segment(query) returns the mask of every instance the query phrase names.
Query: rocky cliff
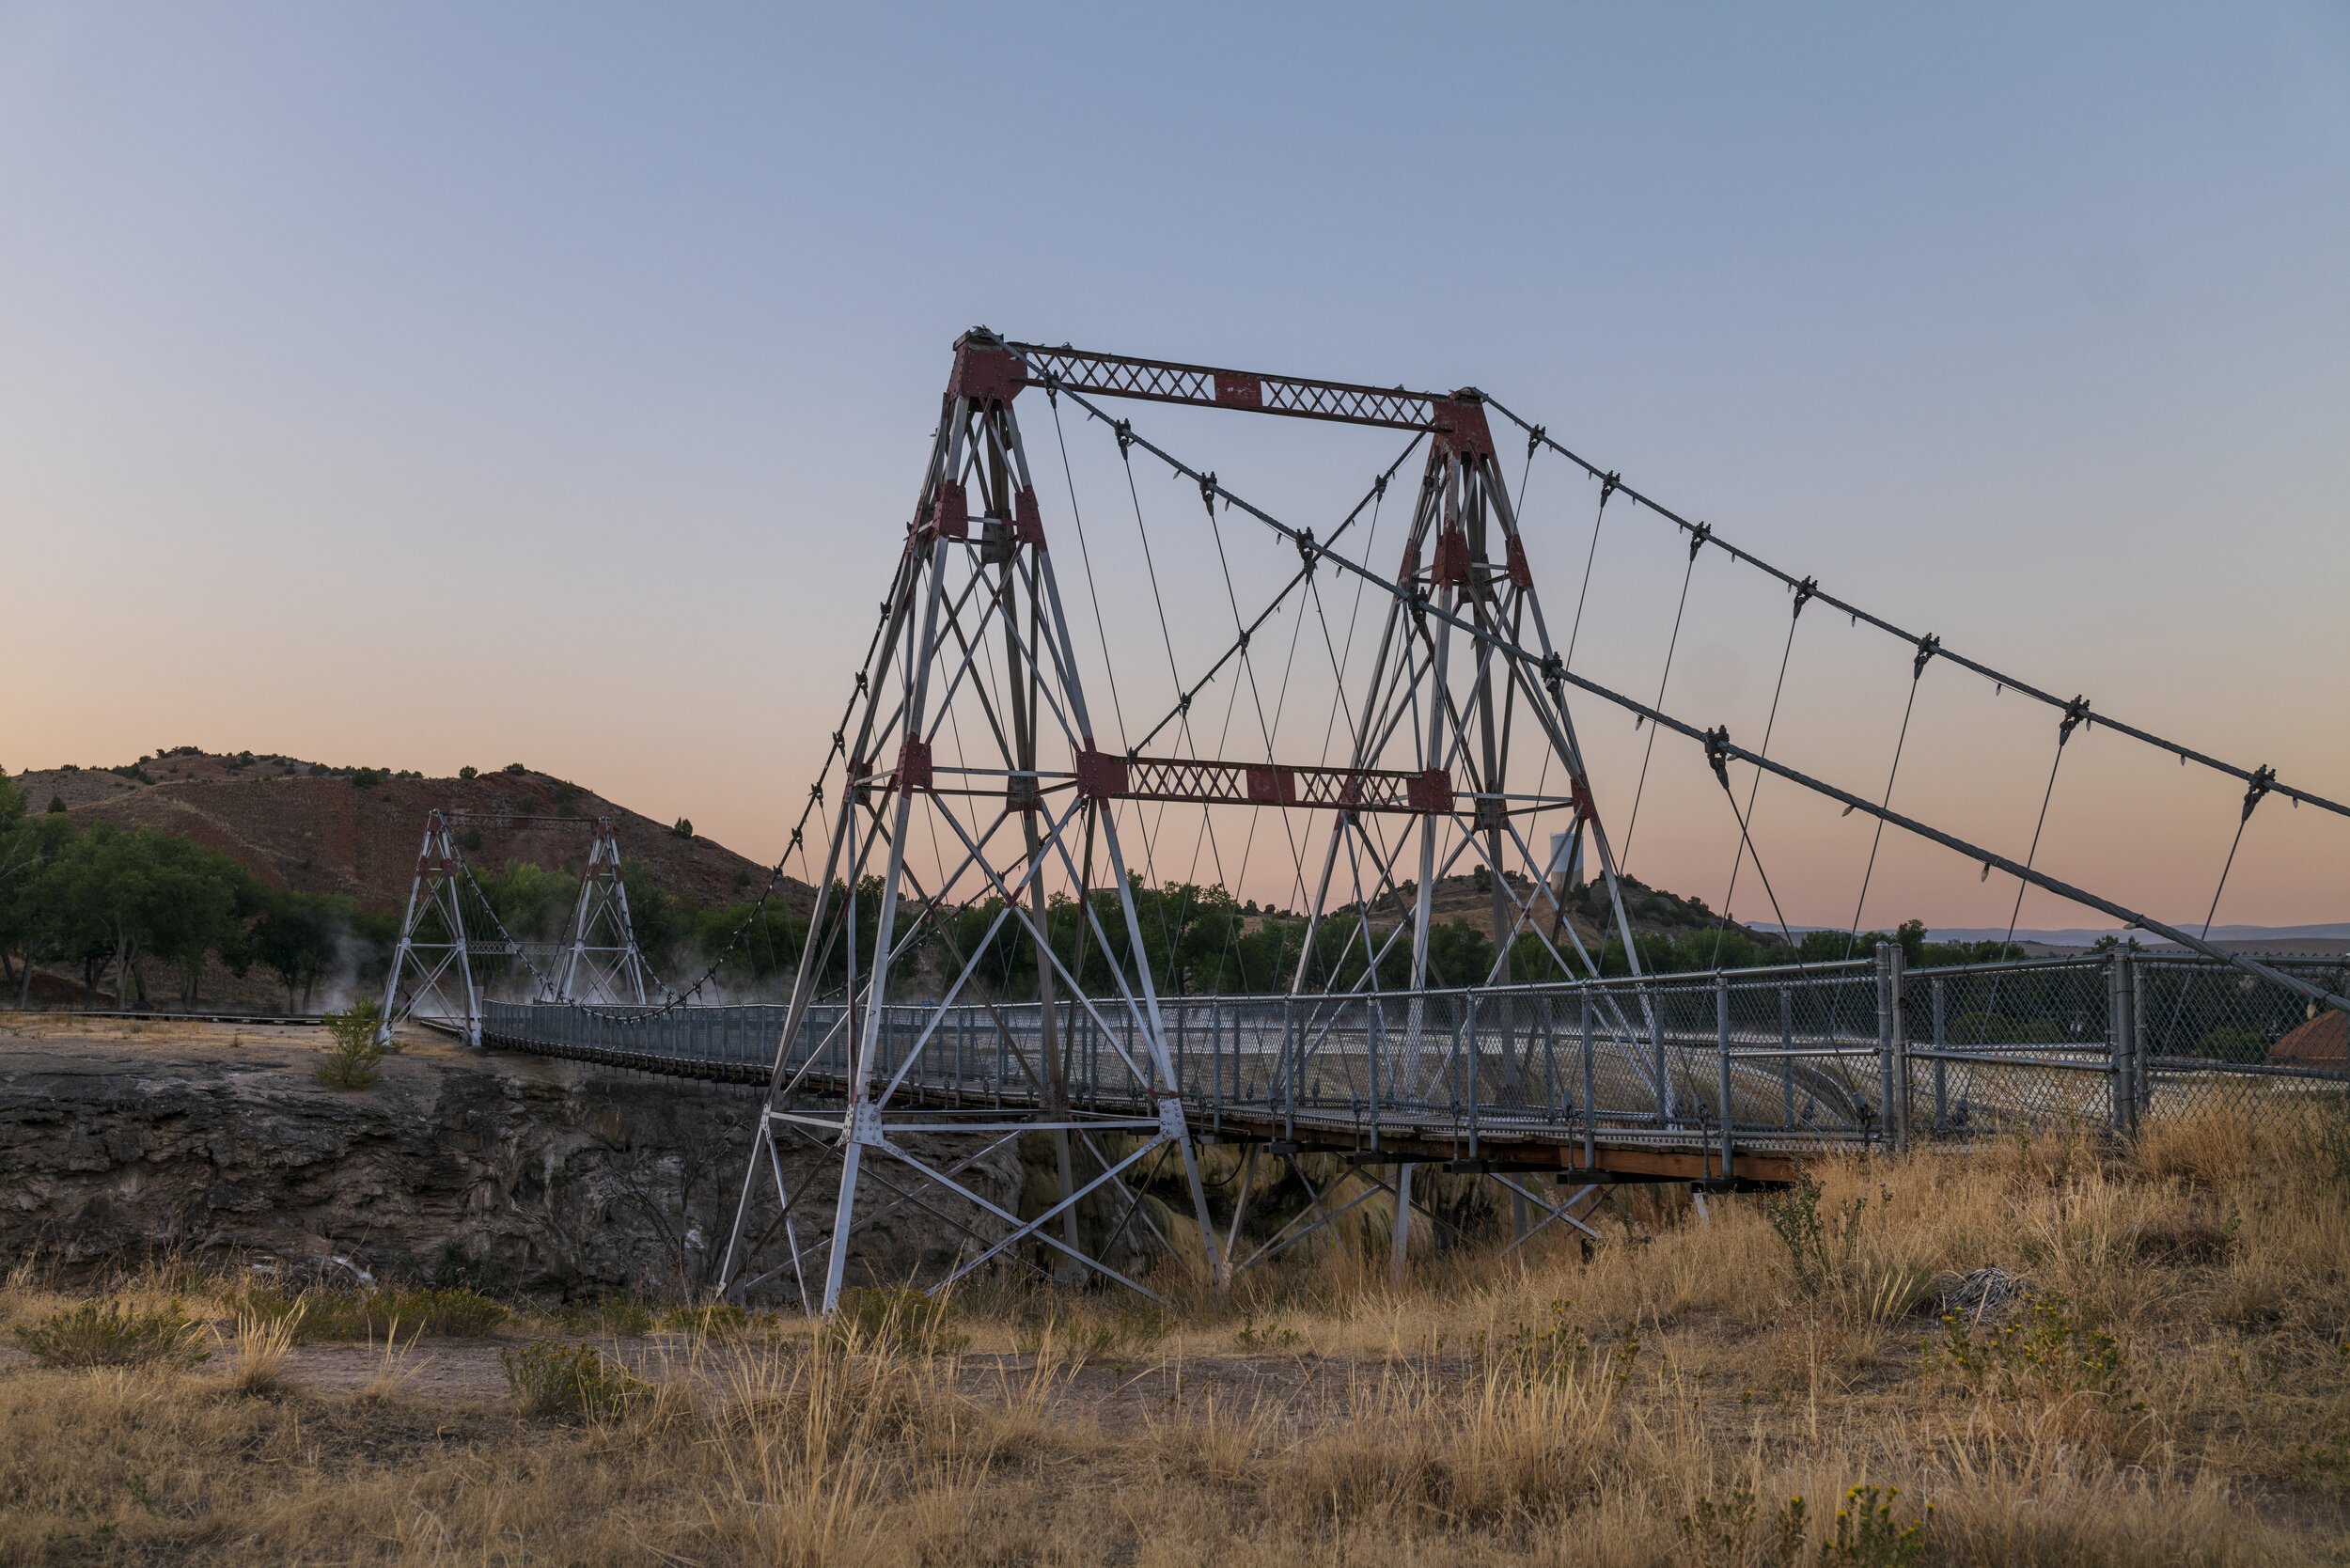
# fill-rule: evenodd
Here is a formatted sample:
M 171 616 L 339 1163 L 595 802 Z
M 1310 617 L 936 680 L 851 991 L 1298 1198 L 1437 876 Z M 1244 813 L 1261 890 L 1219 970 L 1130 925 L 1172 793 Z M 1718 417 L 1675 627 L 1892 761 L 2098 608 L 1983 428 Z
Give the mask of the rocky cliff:
M 714 1271 L 743 1170 L 758 1097 L 743 1090 L 657 1080 L 583 1065 L 420 1043 L 387 1059 L 381 1084 L 362 1092 L 333 1092 L 313 1082 L 314 1030 L 0 1022 L 0 1268 L 33 1255 L 82 1273 L 160 1256 L 299 1263 L 341 1254 L 379 1276 L 457 1277 L 509 1290 L 567 1296 L 635 1290 L 668 1296 L 697 1290 Z M 949 1261 L 961 1235 L 908 1209 L 859 1235 L 854 1261 L 868 1277 L 894 1280 Z M 1009 1148 L 966 1174 L 995 1201 L 1016 1204 L 1024 1173 Z M 832 1181 L 811 1149 L 786 1159 L 787 1180 L 829 1194 Z

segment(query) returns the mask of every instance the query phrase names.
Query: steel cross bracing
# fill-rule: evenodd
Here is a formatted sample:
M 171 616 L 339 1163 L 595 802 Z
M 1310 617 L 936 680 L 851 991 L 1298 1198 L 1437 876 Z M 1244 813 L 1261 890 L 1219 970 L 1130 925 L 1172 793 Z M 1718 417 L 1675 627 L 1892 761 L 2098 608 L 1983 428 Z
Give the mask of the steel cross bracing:
M 743 1294 L 788 1278 L 808 1308 L 829 1312 L 846 1284 L 863 1184 L 900 1177 L 929 1201 L 959 1206 L 977 1245 L 937 1283 L 941 1288 L 1025 1242 L 1052 1250 L 1076 1268 L 1141 1289 L 1082 1234 L 1080 1207 L 1098 1191 L 1134 1197 L 1128 1178 L 1145 1159 L 1176 1155 L 1213 1271 L 1217 1269 L 1206 1202 L 1130 887 L 1117 820 L 1097 796 L 1075 790 L 1072 759 L 1096 747 L 1013 402 L 1016 362 L 995 339 L 976 333 L 959 340 L 940 423 L 885 611 L 885 628 L 858 679 L 842 790 L 836 805 L 807 947 L 782 1029 L 783 1043 L 799 1040 L 826 965 L 838 953 L 849 999 L 821 1048 L 787 1074 L 792 1053 L 779 1047 L 720 1270 L 720 1289 Z M 1029 1106 L 1003 1116 L 967 1115 L 943 1126 L 989 1146 L 1033 1132 L 1050 1139 L 1060 1195 L 1042 1214 L 1022 1220 L 928 1142 L 943 1131 L 940 1116 L 898 1092 L 938 1040 L 938 1026 L 998 940 L 1033 949 L 1044 1025 L 1032 1045 L 1005 1037 L 1030 1080 Z M 1053 1005 L 1064 993 L 1105 1033 L 1123 1074 L 1113 1094 L 1135 1107 L 1104 1111 L 1070 1103 L 1069 1055 Z M 1090 940 L 1111 955 L 1114 997 L 1089 997 L 1048 937 L 1050 890 L 1073 885 Z M 790 1189 L 778 1153 L 793 1140 L 815 1141 L 838 1154 L 836 1190 L 815 1197 Z M 945 946 L 945 989 L 909 1040 L 888 1030 L 893 1004 L 920 992 L 923 951 Z M 992 918 L 970 952 L 958 949 L 947 896 L 975 881 Z M 942 860 L 942 880 L 927 889 L 907 853 L 915 835 Z M 801 1086 L 812 1078 L 846 1101 L 839 1110 L 808 1108 Z M 811 1283 L 799 1235 L 822 1231 L 822 1271 Z
M 446 813 L 430 811 L 379 1014 L 377 1043 L 388 1043 L 394 1025 L 412 1015 L 448 1022 L 459 1027 L 469 1044 L 480 1044 L 480 1002 L 472 967 L 457 882 L 464 869 L 450 834 Z
M 1026 1243 L 1140 1289 L 1080 1234 L 1080 1205 L 1107 1188 L 1143 1212 L 1130 1183 L 1143 1159 L 1178 1153 L 1208 1269 L 1228 1271 L 1206 1214 L 1192 1137 L 1118 839 L 1120 802 L 1334 811 L 1283 1023 L 1301 1040 L 1270 1100 L 1300 1103 L 1302 1065 L 1345 1010 L 1362 1036 L 1371 1100 L 1422 1101 L 1464 1061 L 1457 1018 L 1449 1043 L 1428 1008 L 1434 890 L 1459 869 L 1484 871 L 1495 933 L 1498 1074 L 1525 1073 L 1532 1041 L 1508 988 L 1522 938 L 1539 939 L 1559 974 L 1597 969 L 1522 818 L 1549 809 L 1568 813 L 1571 868 L 1595 861 L 1624 952 L 1637 955 L 1566 700 L 1581 690 L 1700 744 L 1717 776 L 1735 759 L 2257 977 L 2338 1007 L 2337 989 L 2239 956 L 1795 770 L 1571 672 L 1553 646 L 1479 393 L 1427 394 L 1008 343 L 981 330 L 959 339 L 944 412 L 889 600 L 834 752 L 846 760 L 814 916 L 722 1267 L 722 1284 L 741 1294 L 788 1279 L 820 1311 L 837 1303 L 856 1235 L 860 1178 L 890 1163 L 914 1184 L 891 1204 L 961 1201 L 975 1246 L 941 1285 Z M 1012 404 L 1024 387 L 1040 387 L 1116 427 L 1121 452 L 1137 447 L 1198 486 L 1204 503 L 1239 509 L 1291 541 L 1305 566 L 1284 595 L 1325 563 L 1372 588 L 1387 606 L 1373 677 L 1354 713 L 1348 763 L 1108 753 L 1094 737 Z M 1400 566 L 1377 571 L 1274 517 L 1104 413 L 1092 398 L 1115 396 L 1412 430 L 1429 449 Z M 1027 1088 L 995 1095 L 995 1113 L 944 1116 L 922 1101 L 927 1053 L 974 1010 L 962 996 L 991 948 L 1032 946 L 1041 1005 L 1019 1029 L 997 1004 L 980 1003 Z M 1638 976 L 1583 1003 L 1585 1051 L 1653 1052 L 1654 1117 L 1668 1131 L 1704 1108 L 1666 1063 L 1671 1028 Z M 951 1162 L 916 1145 L 951 1130 L 994 1146 L 1027 1132 L 1051 1136 L 1060 1192 L 1043 1214 L 1017 1219 L 964 1175 L 986 1150 Z M 1073 886 L 1084 939 L 1117 956 L 1112 996 L 1089 996 L 1049 938 L 1048 902 Z M 798 1139 L 836 1157 L 837 1189 L 792 1193 L 778 1156 Z M 1509 777 L 1512 731 L 1528 726 L 1562 774 L 1559 793 Z M 1069 1053 L 1078 1033 L 1108 1045 L 1124 1083 L 1090 1074 L 1073 1099 Z M 1309 973 L 1317 932 L 1340 921 L 1355 968 Z M 907 860 L 918 833 L 942 849 L 932 886 Z M 986 929 L 956 940 L 952 917 L 978 908 Z M 1402 949 L 1407 983 L 1382 987 L 1381 971 Z M 927 984 L 914 966 L 943 945 L 947 962 Z M 843 977 L 846 1006 L 819 1005 L 819 990 Z M 1400 1214 L 1410 1206 L 1408 1159 L 1394 1183 Z M 816 1092 L 846 1099 L 839 1110 L 809 1104 Z
M 1434 604 L 1415 584 L 1416 562 L 1407 558 L 1405 571 L 1393 579 L 1334 550 L 1316 546 L 1309 531 L 1292 526 L 1227 489 L 1216 490 L 1223 499 L 1323 559 L 1409 604 L 1415 613 L 1451 626 L 1521 670 L 1523 679 L 1555 691 L 1571 685 L 1700 745 L 1718 776 L 1729 760 L 1746 763 L 2029 884 L 2269 982 L 2282 985 L 2327 1007 L 2350 1010 L 2350 997 L 2255 960 L 2217 947 L 2201 937 L 1934 826 L 1732 743 L 1725 727 L 1701 728 L 1570 670 L 1543 638 L 1538 647 L 1499 632 L 1448 605 Z M 1208 485 L 1214 479 L 1129 429 L 1121 438 L 1134 447 L 1151 453 L 1176 473 Z M 2254 774 L 2255 789 L 2246 801 L 2247 814 L 2256 805 L 2270 769 Z M 2082 710 L 2077 700 L 2065 706 L 2069 716 Z M 1080 406 L 1093 408 L 1081 394 L 1072 394 Z
M 2270 792 L 2340 815 L 2350 816 L 2350 806 L 2286 783 L 2268 766 L 2243 767 L 2092 710 L 2081 696 L 2069 699 L 1944 646 L 1939 635 L 1913 634 L 1887 619 L 1822 589 L 1814 577 L 1798 577 L 1726 540 L 1711 524 L 1692 521 L 1558 442 L 1543 426 L 1533 424 L 1489 398 L 1486 404 L 1527 434 L 1529 453 L 1538 447 L 1557 454 L 1603 485 L 1603 500 L 1617 494 L 1670 523 L 1688 536 L 1693 552 L 1710 546 L 1781 583 L 1799 595 L 1798 603 L 1811 599 L 1891 635 L 1913 651 L 1922 670 L 1925 661 L 1938 657 L 1993 682 L 1998 690 L 2010 689 L 2076 719 L 2106 728 L 2182 759 L 2248 784 L 2247 811 Z
M 660 988 L 637 946 L 630 916 L 617 835 L 610 817 L 594 818 L 433 810 L 430 812 L 379 1014 L 377 1041 L 388 1043 L 393 1027 L 409 1017 L 455 1027 L 470 1043 L 480 1044 L 481 981 L 473 965 L 483 959 L 518 958 L 530 977 L 537 1000 L 577 1006 L 599 1004 L 646 1009 L 648 985 Z M 526 823 L 581 825 L 589 828 L 589 846 L 567 933 L 557 942 L 519 941 L 506 930 L 465 863 L 449 824 L 464 821 L 494 821 L 518 827 Z M 474 887 L 478 910 L 495 935 L 466 927 L 461 885 Z M 549 960 L 547 969 L 534 962 L 534 954 Z
M 1113 385 L 1126 395 L 1416 429 L 1431 439 L 1403 554 L 1418 593 L 1483 627 L 1548 635 L 1476 394 L 1434 397 L 1046 350 L 1043 373 L 1009 345 L 979 330 L 958 340 L 946 404 L 877 644 L 863 674 L 815 914 L 721 1269 L 721 1287 L 743 1294 L 788 1278 L 815 1310 L 831 1310 L 845 1282 L 862 1176 L 879 1161 L 910 1170 L 917 1191 L 979 1211 L 977 1233 L 1002 1230 L 939 1287 L 1023 1241 L 1042 1244 L 1104 1277 L 1134 1282 L 1083 1245 L 1077 1205 L 1158 1151 L 1178 1155 L 1209 1272 L 1223 1272 L 1118 834 L 1120 801 L 1322 808 L 1336 813 L 1291 989 L 1342 1008 L 1385 996 L 1381 973 L 1402 950 L 1403 989 L 1414 998 L 1429 990 L 1433 902 L 1443 878 L 1473 869 L 1486 872 L 1501 958 L 1480 980 L 1508 982 L 1515 939 L 1531 933 L 1568 972 L 1597 973 L 1518 817 L 1543 808 L 1564 812 L 1593 847 L 1623 948 L 1633 950 L 1609 851 L 1562 700 L 1395 596 L 1345 765 L 1107 755 L 1093 733 L 1013 405 L 1023 386 Z M 989 949 L 1002 938 L 1033 948 L 1042 1003 L 1037 1039 L 1003 1041 L 1032 1079 L 1032 1105 L 1007 1121 L 965 1114 L 951 1125 L 978 1139 L 1050 1134 L 1061 1195 L 1042 1215 L 1016 1223 L 970 1183 L 936 1168 L 896 1128 L 939 1133 L 937 1114 L 898 1101 Z M 1423 1007 L 1408 1000 L 1372 1048 L 1371 1079 L 1423 1090 L 1451 1058 Z M 1089 1084 L 1090 1105 L 1072 1105 L 1055 1000 L 1065 992 L 1128 1070 L 1123 1092 Z M 992 918 L 971 952 L 949 949 L 934 1001 L 905 1008 L 919 950 L 948 934 L 953 890 L 965 877 L 979 883 Z M 1073 887 L 1085 941 L 1112 955 L 1113 997 L 1090 998 L 1048 936 L 1048 892 Z M 829 1203 L 789 1190 L 777 1153 L 798 1137 L 838 1152 L 838 1187 Z M 1548 747 L 1562 784 L 1556 794 L 1513 788 L 1505 765 L 1521 723 Z M 851 1002 L 806 1051 L 820 974 L 838 956 Z M 907 858 L 915 842 L 944 844 L 953 866 L 927 889 Z M 1313 972 L 1318 934 L 1343 916 L 1336 963 Z M 841 1110 L 805 1109 L 809 1087 L 843 1091 Z M 1627 1038 L 1636 1026 L 1611 1001 L 1606 1030 Z M 1094 1140 L 1116 1136 L 1134 1146 L 1113 1158 Z M 812 1287 L 804 1263 L 821 1250 L 825 1267 Z M 1338 1014 L 1328 1010 L 1307 1025 L 1326 1034 Z M 1372 830 L 1381 816 L 1403 819 L 1399 833 Z M 1093 1156 L 1081 1178 L 1073 1143 Z
M 1002 344 L 1016 364 L 1004 366 L 1010 379 L 1003 383 L 1237 410 L 1441 433 L 1485 426 L 1481 414 L 1464 407 L 1459 395 L 1445 395 L 1236 370 L 1030 344 Z
M 570 929 L 549 984 L 553 1001 L 646 1005 L 650 972 L 634 937 L 620 865 L 620 852 L 611 818 L 603 816 L 592 823 L 590 850 L 584 868 Z

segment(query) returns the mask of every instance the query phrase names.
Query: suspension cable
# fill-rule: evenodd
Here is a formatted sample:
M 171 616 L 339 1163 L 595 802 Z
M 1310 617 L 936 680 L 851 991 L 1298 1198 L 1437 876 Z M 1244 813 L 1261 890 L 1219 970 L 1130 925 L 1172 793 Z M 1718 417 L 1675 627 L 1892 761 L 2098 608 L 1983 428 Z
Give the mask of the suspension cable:
M 1073 524 L 1080 546 L 1081 561 L 1094 616 L 1121 747 L 1127 743 L 1121 702 L 1106 639 L 1105 624 L 1100 603 L 1081 511 L 1073 488 L 1073 478 L 1058 409 L 1057 389 L 1047 387 L 1048 403 L 1051 407 Z
M 807 870 L 804 837 L 810 816 L 824 797 L 822 781 L 836 759 L 846 758 L 846 728 L 869 684 L 871 661 L 889 618 L 890 604 L 885 602 L 861 666 L 855 688 L 831 738 L 831 744 L 782 854 L 770 870 L 761 890 L 708 966 L 691 984 L 658 1006 L 628 1012 L 616 1012 L 582 1004 L 570 1004 L 583 1015 L 605 1022 L 634 1026 L 648 1024 L 683 1007 L 701 993 L 740 949 L 747 933 L 760 925 L 766 905 L 781 883 L 793 853 L 801 854 L 803 871 Z
M 1721 786 L 1739 829 L 1742 855 L 1752 857 L 1779 929 L 1788 942 L 1793 961 L 1799 972 L 1808 972 L 1799 949 L 1794 941 L 1758 851 L 1752 843 L 1750 832 L 1750 811 L 1741 812 L 1728 776 L 1729 737 L 1727 726 L 1706 732 L 1704 737 L 1706 760 Z
M 1483 405 L 1514 423 L 1535 441 L 1675 525 L 1693 535 L 1703 525 L 1688 520 L 1557 442 L 1543 427 L 1534 426 L 1489 396 Z M 2249 783 L 2257 774 L 2135 726 L 2100 714 L 2099 723 L 2105 728 L 2198 764 Z M 1944 651 L 1945 658 L 2004 689 L 2011 689 L 2060 711 L 2070 706 L 2063 698 L 1964 654 Z M 1917 635 L 1865 609 L 1823 591 L 1814 591 L 1822 602 L 1902 641 L 1915 645 Z M 1706 541 L 1726 551 L 1733 558 L 1794 587 L 1802 579 L 1709 532 Z M 2272 769 L 2266 791 L 2343 816 L 2350 816 L 2350 806 L 2276 780 Z
M 1656 704 L 1661 706 L 1668 682 L 1697 559 L 1704 537 L 1702 531 L 1691 541 L 1674 621 L 1660 679 Z M 1619 875 L 1629 875 L 1629 860 L 1655 740 L 1655 731 L 1652 729 L 1649 732 L 1641 771 L 1626 829 L 1624 847 L 1618 858 Z M 1643 722 L 1636 717 L 1636 729 Z
M 1567 665 L 1571 666 L 1579 637 L 1579 629 L 1586 604 L 1607 501 L 1618 487 L 1618 476 L 1611 471 L 1604 479 L 1575 610 L 1565 657 Z M 1529 447 L 1546 437 L 1538 430 L 1529 436 Z
M 1310 581 L 1313 556 L 1334 545 L 1359 519 L 1366 507 L 1371 510 L 1373 538 L 1387 482 L 1415 451 L 1423 436 L 1417 433 L 1332 532 L 1328 541 L 1316 541 L 1308 529 L 1297 541 L 1304 564 L 1275 595 L 1262 611 L 1243 629 L 1244 635 L 1227 647 L 1188 690 L 1183 687 L 1179 677 L 1176 683 L 1180 695 L 1175 706 L 1135 744 L 1135 750 L 1149 746 L 1161 731 L 1176 720 L 1226 666 L 1243 653 L 1251 638 L 1297 588 Z M 1117 426 L 1129 433 L 1121 438 L 1121 450 L 1131 436 L 1131 427 L 1121 420 Z M 1084 401 L 1073 391 L 1073 400 Z
M 1888 808 L 1923 670 L 1939 649 L 1938 639 L 1930 634 L 1919 640 L 1913 659 L 1913 677 L 1883 796 L 1883 805 Z M 1850 959 L 1856 944 L 1863 911 L 1887 818 L 1881 813 L 1876 820 L 1871 849 L 1847 936 L 1845 958 Z
M 1246 679 L 1265 750 L 1267 766 L 1277 765 L 1272 725 L 1267 718 L 1253 658 L 1248 650 L 1250 635 L 1244 622 L 1214 505 L 1218 486 L 1213 472 L 1200 481 L 1201 494 L 1214 540 L 1241 651 L 1241 669 Z M 1278 817 L 1292 858 L 1296 885 L 1302 888 L 1304 881 L 1302 855 L 1286 811 Z M 1251 809 L 1243 855 L 1243 875 L 1256 827 L 1262 814 L 1261 809 Z M 1293 665 L 1295 641 L 1292 641 L 1291 659 Z
M 2053 793 L 2053 789 L 2067 744 L 2076 727 L 2087 719 L 2090 709 L 2085 698 L 2077 698 L 2060 725 L 2057 745 L 2031 841 L 2025 864 L 2028 869 L 2036 862 L 2036 855 Z M 2012 944 L 2028 884 L 2020 880 L 2009 927 L 2001 943 L 2000 955 L 2005 957 L 2008 946 Z
M 2042 872 L 1782 763 L 1724 741 L 1724 753 L 1974 860 L 2022 876 L 2047 891 L 2199 952 L 2205 957 L 2334 1008 L 2350 1011 L 2350 999 L 2241 954 L 2228 952 L 2169 924 Z M 1337 552 L 1329 551 L 1326 558 L 1423 616 L 1463 632 L 1515 661 L 1551 689 L 1557 701 L 1559 689 L 1569 685 L 1695 741 L 1703 742 L 1703 729 L 1565 668 L 1556 655 L 1543 655 Z M 1304 531 L 1280 521 L 1270 512 L 1227 491 L 1229 501 L 1294 543 L 1306 538 Z M 1196 479 L 1205 476 L 1163 447 L 1130 431 L 1130 439 L 1177 474 Z M 1084 395 L 1063 388 L 1080 406 L 1094 407 Z
M 2253 781 L 2247 791 L 2235 831 L 2201 933 L 2203 939 L 2208 942 L 2218 905 L 2249 820 L 2260 800 L 2274 787 L 2274 769 L 2264 765 L 2256 771 Z M 2166 1038 L 2173 1037 L 2198 976 L 2190 975 L 2175 1004 Z
M 1758 769 L 1750 784 L 1748 799 L 1741 821 L 1742 841 L 1733 854 L 1733 865 L 1716 927 L 1713 962 L 1717 968 L 1722 940 L 1729 920 L 1739 876 L 1747 853 L 1746 823 L 1753 814 L 1762 774 Z M 1767 757 L 1775 729 L 1776 721 L 1792 656 L 1792 647 L 1803 606 L 1811 594 L 1800 588 L 1795 597 L 1760 752 Z M 1781 922 L 1781 937 L 1793 946 L 1794 938 Z

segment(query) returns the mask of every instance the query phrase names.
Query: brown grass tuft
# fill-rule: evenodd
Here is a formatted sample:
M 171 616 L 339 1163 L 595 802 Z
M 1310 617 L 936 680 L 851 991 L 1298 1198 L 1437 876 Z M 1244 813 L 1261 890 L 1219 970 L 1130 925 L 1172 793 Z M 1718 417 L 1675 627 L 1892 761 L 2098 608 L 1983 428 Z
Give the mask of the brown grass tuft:
M 673 1561 L 856 1564 L 1474 1562 L 1502 1564 L 2252 1564 L 2340 1561 L 2350 1475 L 2350 1213 L 2304 1138 L 2223 1118 L 2129 1151 L 2073 1131 L 2023 1146 L 1817 1166 L 1818 1247 L 1803 1259 L 1760 1199 L 1716 1199 L 1708 1223 L 1653 1193 L 1599 1243 L 1431 1255 L 1399 1291 L 1360 1239 L 1306 1247 L 1222 1300 L 1183 1294 L 1164 1311 L 1101 1296 L 980 1285 L 948 1309 L 885 1292 L 819 1332 L 794 1320 L 701 1314 L 647 1339 L 596 1318 L 597 1343 L 505 1344 L 521 1397 L 505 1399 L 496 1344 L 441 1341 L 427 1381 L 408 1359 L 416 1331 L 370 1324 L 372 1372 L 350 1394 L 306 1370 L 352 1354 L 330 1346 L 284 1349 L 263 1399 L 236 1399 L 164 1356 L 129 1367 L 12 1363 L 0 1371 L 0 1560 Z M 244 1294 L 165 1267 L 85 1304 L 12 1278 L 4 1307 L 21 1329 L 84 1309 L 109 1320 L 183 1309 L 233 1325 L 242 1380 L 247 1330 L 295 1328 L 234 1310 Z

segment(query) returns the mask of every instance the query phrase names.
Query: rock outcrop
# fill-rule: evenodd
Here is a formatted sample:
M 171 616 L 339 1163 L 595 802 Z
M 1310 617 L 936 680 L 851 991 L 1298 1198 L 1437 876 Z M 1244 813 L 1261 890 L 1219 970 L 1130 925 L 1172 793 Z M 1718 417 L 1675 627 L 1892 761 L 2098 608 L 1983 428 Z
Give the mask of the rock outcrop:
M 633 1290 L 668 1295 L 698 1290 L 714 1273 L 730 1221 L 758 1105 L 756 1094 L 551 1060 L 424 1044 L 386 1059 L 381 1084 L 362 1092 L 331 1092 L 309 1077 L 316 1057 L 306 1030 L 196 1029 L 107 1038 L 84 1028 L 27 1027 L 0 1037 L 0 1266 L 33 1255 L 74 1272 L 97 1272 L 162 1255 L 302 1263 L 340 1254 L 381 1277 L 460 1278 L 509 1290 L 571 1296 Z M 852 1256 L 857 1277 L 898 1280 L 949 1262 L 964 1236 L 908 1207 L 860 1232 Z M 995 1201 L 1016 1205 L 1023 1182 L 1018 1152 L 1006 1147 L 964 1174 Z M 835 1182 L 817 1149 L 788 1152 L 786 1180 L 828 1202 Z

